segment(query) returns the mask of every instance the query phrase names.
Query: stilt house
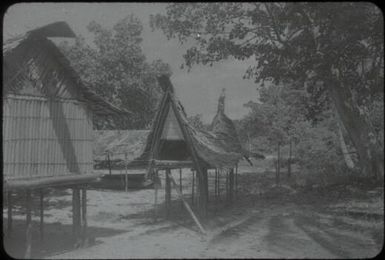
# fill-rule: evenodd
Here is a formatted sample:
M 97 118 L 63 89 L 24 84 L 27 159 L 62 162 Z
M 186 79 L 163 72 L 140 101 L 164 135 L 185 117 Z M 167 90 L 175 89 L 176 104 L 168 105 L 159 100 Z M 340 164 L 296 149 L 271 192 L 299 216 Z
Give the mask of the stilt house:
M 141 156 L 140 156 L 129 165 L 132 167 L 148 167 L 149 172 L 166 169 L 166 205 L 169 191 L 167 191 L 169 186 L 167 177 L 171 169 L 186 168 L 193 168 L 197 173 L 197 183 L 199 192 L 198 197 L 198 206 L 202 211 L 206 210 L 208 191 L 207 169 L 233 169 L 241 158 L 245 156 L 238 139 L 233 123 L 224 114 L 224 95 L 219 105 L 218 114 L 214 120 L 212 126 L 214 131 L 210 132 L 196 129 L 189 124 L 186 114 L 182 105 L 175 97 L 174 90 L 169 78 L 166 76 L 160 76 L 158 81 L 164 93 L 150 132 L 148 136 L 145 149 Z
M 75 231 L 80 229 L 80 194 L 79 187 L 99 177 L 93 173 L 93 160 L 92 156 L 93 140 L 93 116 L 127 115 L 127 113 L 107 102 L 93 92 L 90 87 L 84 84 L 59 49 L 49 38 L 54 37 L 75 37 L 74 33 L 65 22 L 56 22 L 34 30 L 29 31 L 23 35 L 9 40 L 3 43 L 3 187 L 8 194 L 8 229 L 12 226 L 12 200 L 11 192 L 18 191 L 27 191 L 27 222 L 31 221 L 30 211 L 31 197 L 31 191 L 41 190 L 41 201 L 43 197 L 43 189 L 49 187 L 74 187 L 74 217 Z M 85 220 L 85 212 L 86 190 L 83 189 L 83 223 Z

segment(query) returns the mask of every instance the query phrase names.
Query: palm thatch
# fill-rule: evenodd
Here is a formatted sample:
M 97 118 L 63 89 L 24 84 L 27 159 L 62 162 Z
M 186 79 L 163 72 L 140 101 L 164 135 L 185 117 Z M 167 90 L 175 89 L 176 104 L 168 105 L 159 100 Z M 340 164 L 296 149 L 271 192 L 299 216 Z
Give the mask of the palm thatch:
M 125 160 L 125 156 L 127 153 L 127 161 L 132 161 L 143 153 L 148 135 L 150 131 L 148 130 L 100 130 L 95 132 L 95 140 L 93 152 L 94 161 L 102 161 L 106 160 L 106 154 L 109 153 L 112 159 L 121 161 Z
M 69 61 L 52 41 L 46 37 L 66 37 L 73 38 L 75 34 L 65 22 L 56 22 L 27 32 L 23 35 L 7 40 L 3 45 L 3 96 L 10 94 L 22 94 L 42 96 L 52 98 L 74 98 L 86 104 L 92 112 L 98 115 L 121 114 L 128 114 L 129 112 L 118 108 L 105 100 L 92 91 L 90 86 L 85 85 L 81 80 L 79 76 L 71 66 Z M 28 87 L 34 91 L 25 93 L 22 92 Z

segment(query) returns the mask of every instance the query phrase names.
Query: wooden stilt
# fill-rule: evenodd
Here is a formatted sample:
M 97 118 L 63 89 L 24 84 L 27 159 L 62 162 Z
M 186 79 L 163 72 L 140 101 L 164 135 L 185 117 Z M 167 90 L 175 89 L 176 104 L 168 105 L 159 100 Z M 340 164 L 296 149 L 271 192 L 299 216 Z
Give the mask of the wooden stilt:
M 194 188 L 195 184 L 195 172 L 196 171 L 192 170 L 192 204 L 194 204 L 194 190 L 195 186 Z
M 217 180 L 218 184 L 216 185 L 218 185 L 217 194 L 219 200 L 220 198 L 220 175 L 221 171 L 219 168 L 217 172 L 218 174 Z
M 31 195 L 31 191 L 28 189 L 26 192 L 26 248 L 25 257 L 26 259 L 31 258 L 32 230 L 31 212 L 32 202 Z
M 280 143 L 278 143 L 277 158 L 277 185 L 280 186 Z
M 44 238 L 44 193 L 43 189 L 41 189 L 39 194 L 40 196 L 40 239 L 43 240 Z
M 154 222 L 158 221 L 157 220 L 157 206 L 158 208 L 157 204 L 158 190 L 159 185 L 158 182 L 159 177 L 158 176 L 158 170 L 155 171 L 154 182 Z
M 230 200 L 229 199 L 229 173 L 230 172 L 226 171 L 226 184 L 225 182 L 226 190 L 226 201 Z
M 7 224 L 7 230 L 8 236 L 11 236 L 12 232 L 12 203 L 13 203 L 12 199 L 12 195 L 11 191 L 8 191 L 7 194 L 7 198 L 8 202 L 7 204 L 8 210 L 7 210 L 8 215 Z
M 237 197 L 238 191 L 238 164 L 236 164 L 235 173 L 235 197 Z
M 233 200 L 234 184 L 234 170 L 235 169 L 231 168 L 229 174 L 229 201 L 231 204 Z
M 79 188 L 75 187 L 77 188 L 73 188 L 73 203 L 72 208 L 73 206 L 73 231 L 74 239 L 75 243 L 79 243 L 78 242 L 81 226 L 81 220 L 80 201 L 80 192 Z
M 207 169 L 205 175 L 204 173 L 205 179 L 204 178 L 205 182 L 206 183 L 204 183 L 206 191 L 205 194 L 206 192 L 206 201 L 208 204 L 209 200 L 209 183 L 208 181 L 209 177 L 209 173 Z
M 217 191 L 217 178 L 218 172 L 217 168 L 215 168 L 214 183 L 214 195 L 216 199 L 218 194 Z
M 85 186 L 83 189 L 82 187 L 82 201 L 81 205 L 82 209 L 82 237 L 83 243 L 86 241 L 87 237 L 87 190 Z
M 166 215 L 168 217 L 170 212 L 171 204 L 171 192 L 170 177 L 171 171 L 170 169 L 166 169 L 165 173 L 166 173 L 165 195 Z
M 292 177 L 291 176 L 291 165 L 292 149 L 292 142 L 290 138 L 289 145 L 289 149 L 288 164 L 288 178 Z
M 128 192 L 128 166 L 127 153 L 125 153 L 125 167 L 126 165 L 125 170 L 125 191 Z
M 180 179 L 179 177 L 180 186 L 179 184 L 180 189 L 180 193 L 181 193 L 183 197 L 182 186 L 182 170 L 180 167 L 179 171 L 179 175 Z M 183 202 L 181 202 L 181 208 L 183 208 Z
M 111 168 L 110 153 L 111 152 L 107 152 L 108 165 L 109 171 L 109 175 L 113 174 L 112 173 Z

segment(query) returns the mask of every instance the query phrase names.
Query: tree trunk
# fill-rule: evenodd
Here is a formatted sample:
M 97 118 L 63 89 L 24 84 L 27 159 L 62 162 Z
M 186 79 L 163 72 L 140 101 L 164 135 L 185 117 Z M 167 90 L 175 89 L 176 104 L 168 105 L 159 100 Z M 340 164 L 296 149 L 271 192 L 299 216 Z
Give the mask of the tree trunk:
M 351 90 L 340 82 L 333 81 L 335 82 L 329 82 L 328 86 L 331 96 L 341 120 L 353 144 L 357 151 L 360 166 L 363 174 L 367 176 L 373 176 L 375 179 L 383 175 L 383 159 L 380 152 L 381 150 L 375 136 L 374 131 L 371 126 L 358 106 L 354 101 Z
M 338 124 L 338 132 L 340 144 L 343 155 L 346 165 L 349 169 L 353 169 L 354 167 L 354 163 L 350 155 L 345 142 L 342 130 L 342 127 L 339 121 Z

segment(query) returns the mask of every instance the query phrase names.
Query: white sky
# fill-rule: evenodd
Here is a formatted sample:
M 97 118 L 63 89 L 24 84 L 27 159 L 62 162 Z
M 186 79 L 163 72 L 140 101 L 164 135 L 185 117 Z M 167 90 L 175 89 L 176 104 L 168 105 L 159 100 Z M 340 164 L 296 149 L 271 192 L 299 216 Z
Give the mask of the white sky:
M 149 61 L 159 58 L 170 64 L 173 71 L 172 81 L 175 88 L 176 94 L 184 106 L 188 115 L 203 114 L 203 120 L 207 123 L 211 121 L 216 112 L 217 102 L 222 88 L 226 88 L 226 105 L 225 112 L 232 119 L 239 119 L 249 111 L 242 105 L 250 100 L 256 101 L 258 97 L 255 83 L 251 80 L 243 80 L 242 77 L 247 68 L 252 61 L 243 61 L 229 60 L 210 66 L 196 66 L 189 72 L 185 69 L 181 71 L 180 66 L 183 62 L 183 55 L 187 47 L 179 44 L 177 40 L 168 41 L 161 31 L 152 32 L 149 26 L 149 15 L 164 12 L 167 3 L 20 3 L 10 7 L 5 14 L 3 24 L 3 39 L 7 39 L 15 35 L 23 33 L 28 30 L 58 21 L 66 21 L 76 34 L 84 36 L 90 43 L 92 39 L 86 27 L 91 21 L 95 21 L 105 27 L 110 28 L 118 21 L 131 13 L 140 19 L 144 27 L 142 35 L 143 39 L 142 45 L 143 51 Z

